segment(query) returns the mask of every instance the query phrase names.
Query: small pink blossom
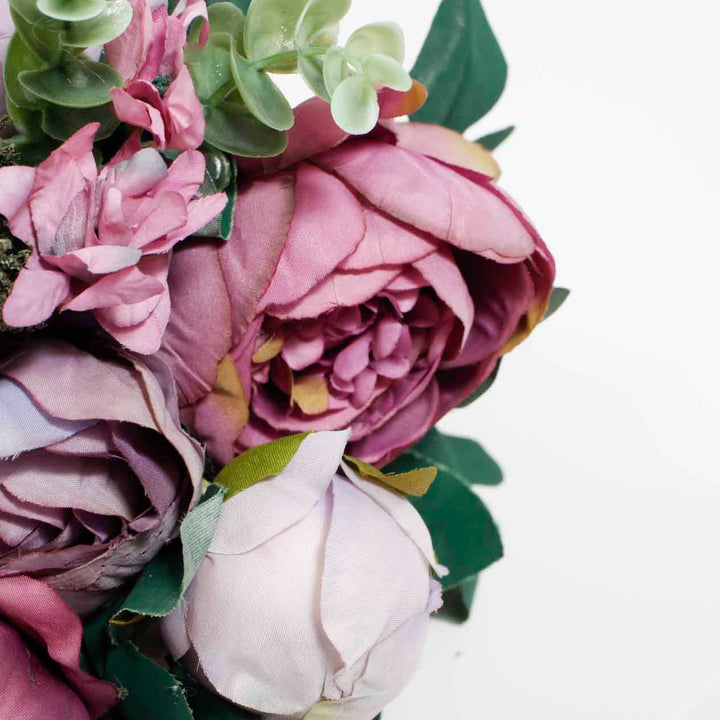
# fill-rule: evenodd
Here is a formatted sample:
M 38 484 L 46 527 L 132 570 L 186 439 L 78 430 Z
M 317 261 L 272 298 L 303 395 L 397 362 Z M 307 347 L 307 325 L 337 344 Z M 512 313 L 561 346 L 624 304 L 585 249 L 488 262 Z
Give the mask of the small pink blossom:
M 97 122 L 81 129 L 37 167 L 13 166 L 0 169 L 0 185 L 5 189 L 0 198 L 0 214 L 4 215 L 13 234 L 34 250 L 17 279 L 3 309 L 3 320 L 9 326 L 26 327 L 46 321 L 58 307 L 62 310 L 92 311 L 100 325 L 124 346 L 139 353 L 152 354 L 158 350 L 171 311 L 167 279 L 172 247 L 208 223 L 221 212 L 228 198 L 221 193 L 198 199 L 193 199 L 203 179 L 205 164 L 202 153 L 190 149 L 179 156 L 169 169 L 156 149 L 142 148 L 136 133 L 99 175 L 92 152 Z
M 123 76 L 124 88 L 112 89 L 111 95 L 115 111 L 121 121 L 150 132 L 158 149 L 188 150 L 196 148 L 203 142 L 205 126 L 202 107 L 196 95 L 191 77 L 184 63 L 183 54 L 187 31 L 191 23 L 199 17 L 203 23 L 200 37 L 201 43 L 206 42 L 208 33 L 207 8 L 203 0 L 189 0 L 179 4 L 172 16 L 168 15 L 167 8 L 163 3 L 152 11 L 148 0 L 131 0 L 133 5 L 133 18 L 128 28 L 122 35 L 105 46 L 107 61 Z

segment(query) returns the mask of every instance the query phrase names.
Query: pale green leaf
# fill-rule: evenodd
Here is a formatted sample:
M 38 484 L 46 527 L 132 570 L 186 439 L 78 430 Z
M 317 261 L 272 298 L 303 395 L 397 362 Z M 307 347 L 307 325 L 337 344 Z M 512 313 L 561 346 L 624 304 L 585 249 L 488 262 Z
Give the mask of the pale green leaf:
M 47 62 L 56 62 L 62 51 L 62 45 L 60 32 L 62 28 L 61 24 L 48 18 L 38 11 L 35 0 L 11 0 L 10 5 L 12 21 L 18 34 L 22 36 L 25 43 L 38 58 Z
M 277 55 L 290 52 L 295 49 L 295 28 L 308 0 L 253 0 L 250 5 L 245 23 L 244 40 L 247 59 L 256 61 Z M 269 67 L 275 72 L 294 72 L 297 66 L 296 60 L 284 58 Z
M 37 0 L 37 7 L 40 12 L 49 17 L 60 21 L 75 22 L 87 20 L 96 17 L 104 12 L 106 4 L 105 0 Z
M 207 45 L 203 49 L 199 46 L 186 46 L 185 51 L 185 60 L 192 78 L 196 93 L 201 102 L 209 102 L 220 89 L 232 82 L 232 73 L 230 63 L 230 55 L 231 37 L 226 34 L 211 34 Z
M 63 34 L 63 41 L 66 46 L 86 48 L 107 43 L 121 35 L 127 28 L 132 18 L 132 7 L 128 0 L 107 0 L 104 12 L 92 19 L 80 22 L 68 23 Z
M 344 80 L 333 93 L 331 107 L 333 117 L 338 126 L 350 134 L 361 135 L 369 132 L 376 126 L 379 116 L 379 106 L 376 89 L 371 80 L 363 75 L 355 75 Z
M 324 67 L 323 58 L 320 56 L 309 55 L 305 56 L 301 54 L 298 59 L 298 69 L 306 85 L 318 96 L 330 103 L 330 96 L 326 87 L 323 73 Z
M 110 100 L 109 92 L 112 87 L 122 87 L 122 80 L 119 74 L 108 65 L 69 56 L 60 65 L 43 70 L 22 72 L 19 77 L 20 83 L 25 90 L 53 104 L 73 108 L 86 108 L 107 104 Z
M 350 76 L 350 71 L 347 63 L 345 59 L 344 50 L 337 46 L 332 46 L 325 55 L 323 66 L 323 79 L 328 92 L 331 97 L 343 81 Z
M 409 74 L 402 66 L 402 65 L 389 56 L 380 54 L 373 54 L 365 57 L 362 62 L 362 67 L 363 71 L 373 82 L 392 89 L 404 92 L 409 90 L 412 86 L 412 79 Z
M 208 7 L 208 15 L 211 33 L 220 32 L 229 34 L 235 41 L 237 50 L 242 54 L 244 52 L 243 41 L 243 37 L 245 18 L 242 11 L 231 2 L 218 2 Z
M 402 64 L 404 60 L 405 49 L 403 33 L 399 25 L 392 22 L 376 22 L 362 27 L 352 33 L 345 46 L 348 56 L 360 60 L 368 55 L 377 54 L 387 55 Z
M 248 109 L 260 122 L 277 131 L 283 131 L 289 129 L 294 124 L 294 114 L 288 101 L 266 72 L 254 68 L 252 64 L 236 52 L 232 51 L 230 56 L 231 68 L 236 87 Z
M 349 10 L 351 5 L 351 0 L 310 0 L 305 7 L 298 21 L 295 33 L 295 45 L 299 48 L 317 44 L 324 45 L 329 37 L 337 35 L 336 27 Z

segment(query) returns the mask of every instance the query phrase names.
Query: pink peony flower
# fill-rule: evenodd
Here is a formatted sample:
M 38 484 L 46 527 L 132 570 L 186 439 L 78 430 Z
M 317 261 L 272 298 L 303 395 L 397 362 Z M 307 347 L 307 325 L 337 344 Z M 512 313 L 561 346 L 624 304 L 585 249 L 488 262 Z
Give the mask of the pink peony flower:
M 198 151 L 186 151 L 168 169 L 161 155 L 152 148 L 141 149 L 137 135 L 131 138 L 98 176 L 92 149 L 97 123 L 81 129 L 37 167 L 13 166 L 0 169 L 0 183 L 5 190 L 0 197 L 0 213 L 4 215 L 13 234 L 34 250 L 17 279 L 2 311 L 5 324 L 23 328 L 46 321 L 56 309 L 92 312 L 102 327 L 127 348 L 147 355 L 157 351 L 171 311 L 166 279 L 173 246 L 205 225 L 222 210 L 227 200 L 223 193 L 193 200 L 204 176 L 204 156 Z
M 146 364 L 131 356 L 103 359 L 61 341 L 37 337 L 0 364 L 0 578 L 25 574 L 45 580 L 79 613 L 97 608 L 153 558 L 176 529 L 178 521 L 199 497 L 205 458 L 198 443 L 181 430 L 173 381 L 164 365 L 150 358 Z
M 497 170 L 489 154 L 452 131 L 433 126 L 385 124 L 369 136 L 353 139 L 340 135 L 320 100 L 302 107 L 286 154 L 262 163 L 266 174 L 245 181 L 238 190 L 236 233 L 224 247 L 209 243 L 189 244 L 176 254 L 170 278 L 173 311 L 162 352 L 174 367 L 186 420 L 219 462 L 227 462 L 239 451 L 287 433 L 352 427 L 350 454 L 382 465 L 421 438 L 440 417 L 470 395 L 491 373 L 501 355 L 524 338 L 543 315 L 552 286 L 555 263 L 541 239 L 519 210 L 485 173 Z M 203 293 L 195 295 L 201 277 Z
M 120 73 L 126 87 L 110 90 L 116 114 L 121 121 L 150 132 L 158 149 L 187 150 L 197 148 L 204 140 L 205 125 L 202 107 L 196 95 L 191 77 L 184 63 L 183 52 L 188 26 L 199 17 L 203 22 L 200 39 L 204 45 L 208 36 L 207 9 L 204 0 L 192 0 L 180 3 L 172 15 L 168 15 L 166 4 L 162 4 L 152 10 L 148 0 L 132 0 L 133 15 L 130 25 L 122 35 L 105 46 L 107 61 Z
M 47 584 L 27 577 L 0 578 L 0 668 L 0 717 L 18 720 L 87 720 L 98 718 L 111 709 L 118 701 L 118 691 L 111 683 L 96 679 L 80 668 L 80 652 L 82 637 L 82 626 L 79 618 Z

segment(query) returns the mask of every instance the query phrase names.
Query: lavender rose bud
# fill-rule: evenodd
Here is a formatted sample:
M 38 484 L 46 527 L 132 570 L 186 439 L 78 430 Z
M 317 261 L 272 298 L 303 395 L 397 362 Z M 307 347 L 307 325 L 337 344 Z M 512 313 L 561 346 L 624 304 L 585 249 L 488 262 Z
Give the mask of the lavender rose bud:
M 131 357 L 102 359 L 62 341 L 36 338 L 0 364 L 0 459 L 0 517 L 0 578 L 22 574 L 44 578 L 79 613 L 94 609 L 128 578 L 136 574 L 158 552 L 199 492 L 203 468 L 202 448 L 180 429 L 173 384 L 166 368 L 156 361 L 139 361 Z
M 349 432 L 317 432 L 307 436 L 282 472 L 238 493 L 225 502 L 211 547 L 179 609 L 162 621 L 163 636 L 174 658 L 183 658 L 187 668 L 214 691 L 237 704 L 272 718 L 371 720 L 405 686 L 414 671 L 425 637 L 430 614 L 441 605 L 440 585 L 431 576 L 431 567 L 441 574 L 446 570 L 436 564 L 428 528 L 404 496 L 358 476 L 342 459 Z

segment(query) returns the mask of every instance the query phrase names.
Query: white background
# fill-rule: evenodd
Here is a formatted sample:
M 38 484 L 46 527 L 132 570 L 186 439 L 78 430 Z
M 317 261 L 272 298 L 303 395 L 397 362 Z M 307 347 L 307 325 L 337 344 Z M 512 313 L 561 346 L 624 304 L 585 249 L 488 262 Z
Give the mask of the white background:
M 453 412 L 442 424 L 445 430 L 477 437 L 505 468 L 505 485 L 481 491 L 502 529 L 507 557 L 484 574 L 471 621 L 462 627 L 434 621 L 422 666 L 407 691 L 383 713 L 384 720 L 718 720 L 720 716 L 720 473 L 717 453 L 720 437 L 720 363 L 717 352 L 720 256 L 720 3 L 716 0 L 484 0 L 485 8 L 507 56 L 511 72 L 505 96 L 471 137 L 516 123 L 518 130 L 496 154 L 504 170 L 501 183 L 524 207 L 557 257 L 559 283 L 574 290 L 566 306 L 507 359 L 495 388 L 473 407 Z M 396 19 L 406 31 L 410 68 L 438 4 L 438 0 L 357 0 L 344 28 L 379 19 Z

